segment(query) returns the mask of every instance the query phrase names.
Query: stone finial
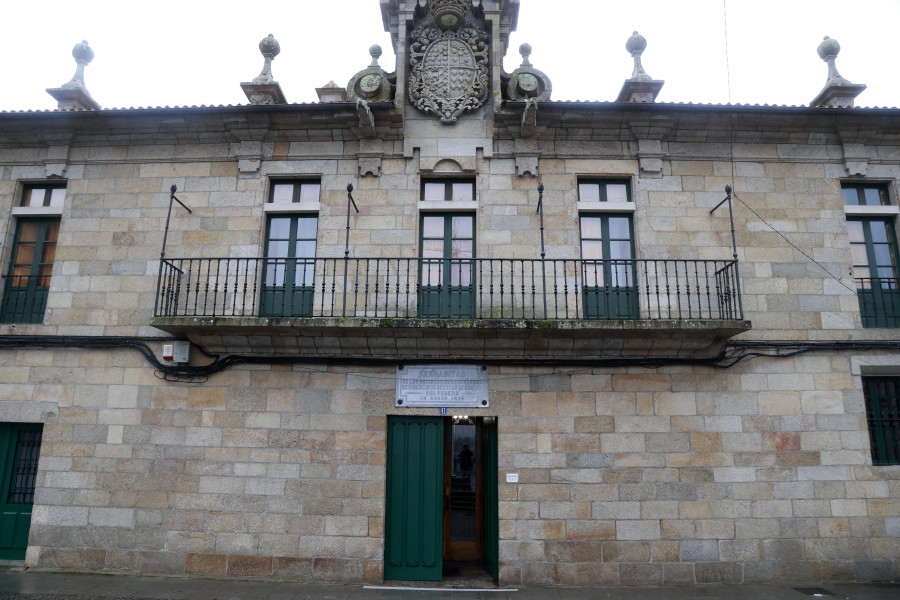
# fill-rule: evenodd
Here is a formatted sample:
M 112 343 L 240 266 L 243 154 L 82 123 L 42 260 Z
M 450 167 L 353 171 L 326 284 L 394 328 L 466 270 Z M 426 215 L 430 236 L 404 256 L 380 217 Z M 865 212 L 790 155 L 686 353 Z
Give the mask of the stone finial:
M 370 56 L 372 57 L 372 61 L 369 66 L 372 67 L 380 67 L 378 61 L 381 56 L 383 52 L 382 47 L 376 44 L 370 47 L 369 50 Z
M 379 65 L 378 60 L 382 53 L 382 48 L 377 44 L 369 47 L 369 53 L 372 59 L 370 65 L 365 69 L 355 74 L 348 83 L 346 90 L 347 99 L 351 101 L 378 102 L 390 101 L 392 91 L 389 76 Z
M 549 100 L 552 92 L 552 84 L 547 75 L 532 66 L 529 58 L 532 52 L 531 44 L 524 43 L 518 48 L 523 60 L 520 66 L 510 76 L 506 91 L 508 99 L 514 101 L 533 100 L 538 102 Z
M 826 84 L 822 90 L 809 105 L 816 107 L 853 107 L 855 98 L 867 87 L 862 84 L 854 84 L 839 74 L 835 62 L 840 50 L 840 43 L 826 35 L 817 48 L 818 55 L 828 66 L 828 72 Z
M 631 55 L 634 61 L 634 69 L 631 78 L 632 81 L 649 81 L 653 79 L 642 69 L 641 56 L 647 45 L 646 39 L 635 30 L 632 35 L 626 42 L 626 48 Z
M 101 107 L 90 95 L 84 82 L 84 68 L 94 59 L 94 53 L 86 40 L 75 45 L 72 51 L 72 55 L 76 62 L 76 70 L 71 80 L 58 88 L 47 88 L 47 92 L 58 101 L 58 110 L 97 110 Z
M 259 42 L 259 49 L 264 58 L 264 65 L 259 75 L 250 82 L 242 82 L 241 86 L 251 104 L 265 105 L 270 104 L 283 104 L 287 103 L 279 84 L 272 75 L 272 61 L 280 52 L 280 45 L 271 33 Z
M 529 57 L 532 52 L 532 48 L 530 44 L 526 43 L 522 43 L 519 48 L 519 52 L 523 59 L 523 61 L 520 66 L 524 67 L 528 66 L 532 66 L 529 60 Z
M 641 57 L 647 46 L 647 40 L 635 30 L 627 40 L 625 47 L 632 57 L 634 62 L 633 72 L 631 78 L 625 81 L 616 102 L 654 102 L 664 83 L 662 80 L 654 80 L 647 74 L 642 65 Z
M 280 45 L 271 33 L 259 43 L 259 49 L 264 58 L 264 65 L 260 75 L 253 79 L 253 83 L 258 84 L 266 84 L 275 83 L 271 69 L 273 60 L 280 52 Z

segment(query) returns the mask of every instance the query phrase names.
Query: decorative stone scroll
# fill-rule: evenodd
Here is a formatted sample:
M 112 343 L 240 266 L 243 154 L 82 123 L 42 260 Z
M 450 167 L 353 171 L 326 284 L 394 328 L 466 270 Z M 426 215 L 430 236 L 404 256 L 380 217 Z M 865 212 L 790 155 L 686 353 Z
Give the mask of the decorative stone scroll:
M 487 100 L 489 93 L 489 38 L 482 25 L 474 20 L 463 20 L 459 15 L 462 9 L 459 2 L 443 2 L 431 7 L 434 14 L 415 27 L 410 36 L 409 56 L 410 72 L 408 83 L 410 103 L 421 111 L 438 116 L 443 124 L 453 123 L 465 112 L 479 108 Z M 463 5 L 467 10 L 472 4 L 468 0 Z M 447 13 L 437 14 L 438 9 L 447 9 Z
M 382 47 L 374 45 L 368 50 L 372 59 L 369 67 L 357 73 L 349 82 L 346 89 L 346 96 L 350 101 L 379 102 L 391 101 L 391 90 L 390 75 L 380 67 L 378 60 L 382 53 Z
M 518 48 L 524 62 L 511 74 L 507 87 L 507 97 L 513 101 L 532 100 L 542 102 L 549 100 L 552 92 L 552 85 L 550 79 L 541 71 L 533 67 L 529 59 L 532 49 L 531 44 L 524 43 Z

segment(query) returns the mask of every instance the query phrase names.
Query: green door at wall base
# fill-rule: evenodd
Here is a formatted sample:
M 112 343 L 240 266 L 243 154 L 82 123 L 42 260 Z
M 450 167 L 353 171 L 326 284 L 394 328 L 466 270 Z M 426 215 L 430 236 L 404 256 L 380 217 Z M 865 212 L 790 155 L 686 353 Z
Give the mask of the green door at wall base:
M 22 424 L 0 423 L 0 560 L 21 560 L 25 558 L 31 519 L 34 489 L 41 440 L 42 424 Z
M 440 581 L 442 577 L 442 505 L 444 421 L 439 417 L 392 417 L 388 419 L 385 545 L 384 579 Z

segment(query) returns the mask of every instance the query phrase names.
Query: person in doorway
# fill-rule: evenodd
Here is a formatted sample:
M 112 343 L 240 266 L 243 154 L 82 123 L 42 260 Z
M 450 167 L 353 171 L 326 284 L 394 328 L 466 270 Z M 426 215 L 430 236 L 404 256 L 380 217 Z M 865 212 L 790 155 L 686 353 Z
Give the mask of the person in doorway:
M 464 444 L 462 449 L 459 454 L 459 463 L 466 480 L 468 490 L 472 489 L 471 477 L 474 465 L 473 458 L 473 454 L 468 445 Z

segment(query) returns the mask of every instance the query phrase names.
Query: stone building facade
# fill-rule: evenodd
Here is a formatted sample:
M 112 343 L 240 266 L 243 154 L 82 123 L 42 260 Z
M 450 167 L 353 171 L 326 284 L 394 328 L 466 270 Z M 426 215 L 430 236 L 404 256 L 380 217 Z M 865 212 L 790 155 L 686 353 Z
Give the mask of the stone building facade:
M 0 114 L 0 230 L 4 279 L 0 353 L 0 423 L 4 555 L 37 569 L 338 580 L 441 579 L 448 564 L 474 561 L 502 584 L 659 584 L 897 579 L 900 572 L 900 477 L 896 387 L 900 372 L 896 295 L 896 224 L 900 175 L 900 110 L 851 107 L 860 86 L 831 79 L 811 107 L 689 106 L 654 102 L 661 85 L 640 68 L 641 38 L 628 40 L 637 65 L 617 102 L 553 102 L 549 78 L 529 62 L 508 75 L 501 66 L 519 6 L 514 0 L 380 0 L 398 58 L 393 74 L 374 63 L 341 88 L 322 87 L 320 104 L 286 104 L 270 71 L 278 42 L 264 40 L 265 72 L 245 86 L 247 106 L 150 109 L 99 109 L 78 85 L 62 86 L 60 111 Z M 189 361 L 167 360 L 182 349 L 190 341 Z

